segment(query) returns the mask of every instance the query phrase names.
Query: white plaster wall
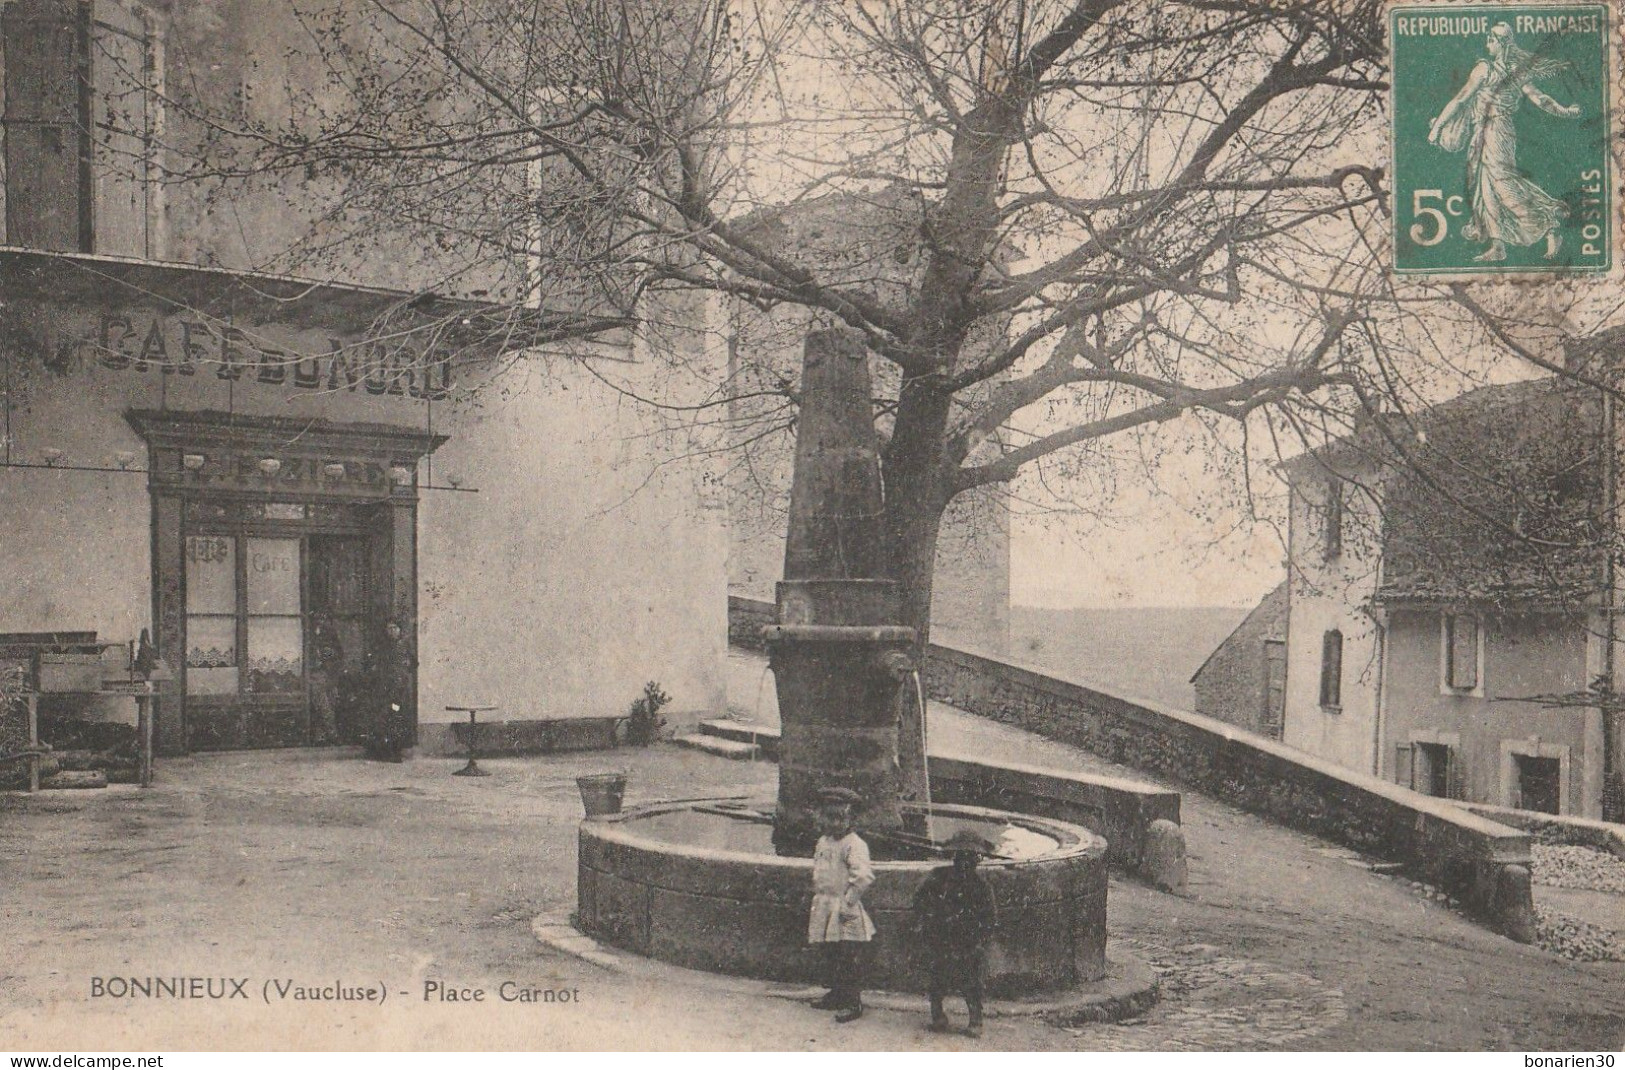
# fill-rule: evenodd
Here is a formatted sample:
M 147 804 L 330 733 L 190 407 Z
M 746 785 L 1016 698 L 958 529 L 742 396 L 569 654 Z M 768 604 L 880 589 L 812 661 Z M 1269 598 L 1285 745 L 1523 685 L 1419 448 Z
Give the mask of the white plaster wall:
M 648 680 L 658 680 L 673 697 L 674 724 L 722 711 L 726 644 L 725 511 L 702 504 L 692 468 L 655 448 L 635 408 L 568 361 L 555 362 L 550 376 L 530 375 L 522 361 L 500 381 L 482 383 L 473 403 L 434 405 L 434 430 L 452 437 L 434 461 L 434 482 L 455 476 L 479 494 L 422 491 L 419 510 L 420 718 L 445 719 L 444 704 L 472 699 L 499 703 L 508 718 L 622 713 Z M 151 623 L 150 505 L 145 474 L 0 467 L 0 631 L 95 630 L 108 640 L 130 639 Z M 254 382 L 250 373 L 232 386 L 204 366 L 193 376 L 109 369 L 89 359 L 60 376 L 8 355 L 12 379 L 11 455 L 14 462 L 41 463 L 46 449 L 62 450 L 61 465 L 116 467 L 119 452 L 134 453 L 134 469 L 146 467 L 146 448 L 121 415 L 128 408 L 211 409 L 429 427 L 429 406 L 410 398 L 287 388 Z M 262 329 L 261 339 L 294 353 L 327 348 L 314 337 Z M 66 316 L 55 325 L 65 329 L 81 317 Z
M 480 493 L 426 493 L 420 511 L 420 720 L 461 719 L 444 711 L 447 702 L 496 702 L 507 719 L 623 714 L 647 681 L 658 681 L 674 700 L 667 714 L 674 726 L 724 711 L 726 636 L 726 512 L 703 502 L 693 465 L 630 443 L 647 429 L 639 411 L 591 376 L 562 364 L 548 383 L 535 370 L 517 367 L 487 386 L 478 409 L 468 408 L 455 421 L 456 435 L 433 459 L 437 483 L 455 475 Z
M 1324 553 L 1323 483 L 1295 482 L 1291 504 L 1288 664 L 1283 742 L 1355 771 L 1371 773 L 1376 725 L 1379 672 L 1377 624 L 1364 609 L 1376 586 L 1378 574 L 1374 535 L 1378 521 L 1374 504 L 1362 493 L 1349 493 L 1345 500 L 1345 531 L 1342 554 L 1328 562 Z M 1319 700 L 1323 634 L 1335 628 L 1343 633 L 1341 708 L 1337 713 L 1323 708 Z

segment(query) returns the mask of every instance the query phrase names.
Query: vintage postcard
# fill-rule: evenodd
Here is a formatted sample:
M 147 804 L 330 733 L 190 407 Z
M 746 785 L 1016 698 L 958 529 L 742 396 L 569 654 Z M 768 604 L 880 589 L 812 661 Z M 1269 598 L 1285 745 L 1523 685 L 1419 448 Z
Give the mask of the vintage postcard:
M 0 0 L 0 1070 L 172 1070 L 334 1051 L 375 1066 L 450 1052 L 799 1051 L 818 1053 L 1444 1051 L 1530 1068 L 1608 1070 L 1625 1040 L 1625 419 L 1625 288 L 1619 283 L 1619 4 L 1331 0 Z

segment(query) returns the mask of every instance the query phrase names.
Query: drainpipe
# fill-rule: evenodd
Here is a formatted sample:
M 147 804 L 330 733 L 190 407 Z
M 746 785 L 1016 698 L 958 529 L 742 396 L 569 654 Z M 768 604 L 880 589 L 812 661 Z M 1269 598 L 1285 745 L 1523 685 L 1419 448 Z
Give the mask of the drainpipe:
M 1386 706 L 1386 654 L 1387 614 L 1385 608 L 1377 607 L 1371 612 L 1376 628 L 1377 679 L 1376 684 L 1371 771 L 1372 776 L 1382 779 L 1381 766 Z

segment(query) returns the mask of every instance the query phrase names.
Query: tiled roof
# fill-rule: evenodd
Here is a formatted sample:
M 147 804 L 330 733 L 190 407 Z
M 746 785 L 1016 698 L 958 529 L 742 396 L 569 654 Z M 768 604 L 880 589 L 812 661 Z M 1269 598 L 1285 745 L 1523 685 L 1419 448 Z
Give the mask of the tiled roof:
M 1506 606 L 1574 605 L 1599 588 L 1605 537 L 1601 408 L 1597 390 L 1571 381 L 1549 378 L 1478 390 L 1431 409 L 1415 421 L 1415 430 L 1390 446 L 1383 500 L 1383 577 L 1376 600 L 1436 603 L 1494 603 Z

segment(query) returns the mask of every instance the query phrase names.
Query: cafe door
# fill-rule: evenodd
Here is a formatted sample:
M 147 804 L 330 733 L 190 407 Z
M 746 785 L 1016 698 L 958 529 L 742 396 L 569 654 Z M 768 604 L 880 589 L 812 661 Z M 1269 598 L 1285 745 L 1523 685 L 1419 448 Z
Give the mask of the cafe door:
M 315 535 L 307 543 L 309 610 L 307 622 L 312 743 L 362 743 L 380 713 L 368 706 L 378 701 L 370 607 L 373 603 L 369 541 L 364 537 L 349 535 Z
M 397 746 L 412 747 L 416 729 L 416 534 L 418 462 L 446 439 L 377 423 L 351 425 L 227 413 L 133 410 L 125 416 L 149 444 L 149 488 L 152 495 L 153 617 L 158 655 L 178 671 L 160 689 L 154 721 L 157 753 L 354 743 L 385 736 Z

